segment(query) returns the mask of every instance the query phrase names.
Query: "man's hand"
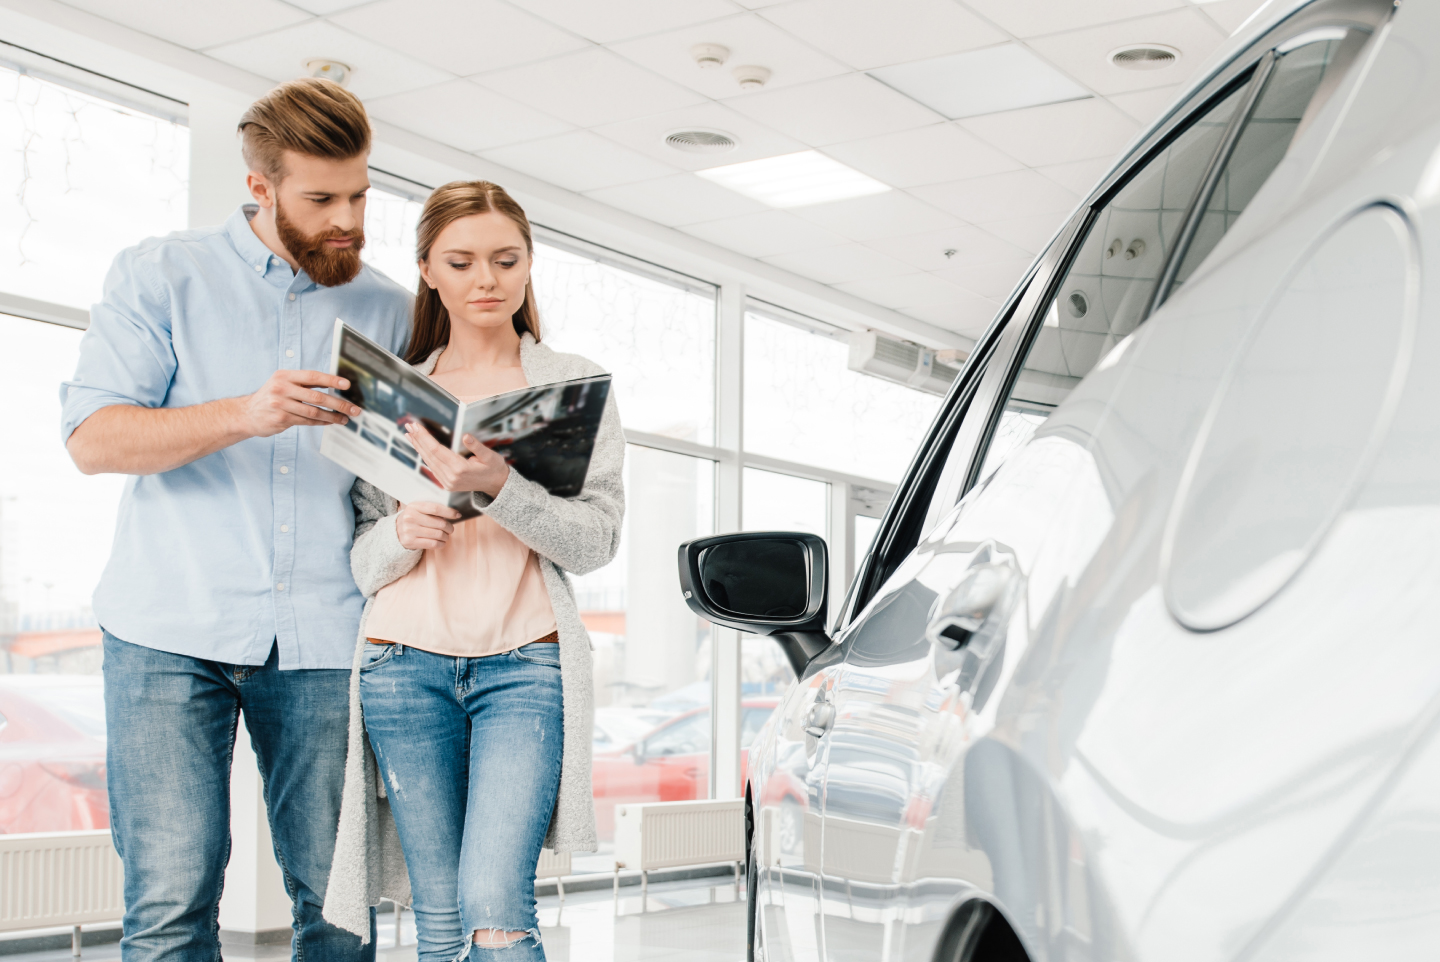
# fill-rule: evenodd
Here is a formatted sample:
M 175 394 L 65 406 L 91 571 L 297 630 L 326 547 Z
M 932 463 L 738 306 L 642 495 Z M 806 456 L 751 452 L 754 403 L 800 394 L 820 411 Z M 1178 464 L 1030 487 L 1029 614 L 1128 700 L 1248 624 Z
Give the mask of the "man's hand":
M 459 512 L 447 506 L 428 502 L 417 502 L 403 506 L 396 518 L 396 533 L 401 545 L 408 550 L 421 550 L 436 548 L 445 543 L 455 528 L 451 522 L 460 519 Z
M 462 443 L 475 456 L 466 458 L 443 446 L 420 423 L 412 421 L 406 427 L 409 438 L 436 479 L 445 490 L 458 492 L 477 491 L 496 498 L 509 476 L 510 467 L 503 457 L 468 434 L 462 436 Z
M 318 371 L 277 370 L 256 393 L 179 408 L 148 408 L 136 405 L 113 404 L 90 415 L 72 433 L 65 446 L 83 474 L 112 473 L 148 475 L 172 470 L 249 438 L 272 436 L 296 425 L 344 424 L 361 410 L 346 400 L 311 389 L 316 387 L 349 388 L 348 380 Z
M 296 425 L 309 426 L 347 423 L 349 416 L 359 415 L 362 409 L 340 398 L 311 389 L 321 387 L 343 390 L 349 387 L 348 379 L 312 370 L 277 370 L 256 393 L 238 399 L 241 431 L 249 437 L 270 437 Z

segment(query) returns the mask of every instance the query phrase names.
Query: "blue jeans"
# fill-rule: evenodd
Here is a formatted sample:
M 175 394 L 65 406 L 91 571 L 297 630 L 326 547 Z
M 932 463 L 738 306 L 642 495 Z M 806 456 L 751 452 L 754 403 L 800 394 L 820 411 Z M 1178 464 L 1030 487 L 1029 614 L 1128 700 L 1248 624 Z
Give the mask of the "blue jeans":
M 239 716 L 242 711 L 260 767 L 274 848 L 293 906 L 293 958 L 299 962 L 374 962 L 374 932 L 369 943 L 322 920 L 321 909 L 336 837 L 347 742 L 349 672 L 342 670 L 278 670 L 275 649 L 264 666 L 239 666 L 157 651 L 104 633 L 103 666 L 108 739 L 107 776 L 113 837 L 124 866 L 125 910 L 121 948 L 123 962 L 219 962 L 218 909 L 230 847 L 230 769 Z
M 544 961 L 534 899 L 535 870 L 557 796 L 563 748 L 563 700 L 557 643 L 533 643 L 507 653 L 478 658 L 454 658 L 399 645 L 368 645 L 362 661 L 360 686 L 366 726 L 390 799 L 411 880 L 420 962 Z M 529 934 L 506 947 L 488 948 L 471 943 L 473 932 L 487 935 L 520 930 Z

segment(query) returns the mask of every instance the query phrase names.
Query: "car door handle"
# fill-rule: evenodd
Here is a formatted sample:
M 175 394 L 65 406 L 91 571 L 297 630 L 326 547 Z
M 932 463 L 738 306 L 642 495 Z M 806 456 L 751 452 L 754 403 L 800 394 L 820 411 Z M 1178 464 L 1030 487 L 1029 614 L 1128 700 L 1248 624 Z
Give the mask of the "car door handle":
M 827 701 L 817 700 L 809 710 L 805 718 L 805 729 L 806 734 L 817 739 L 823 736 L 833 723 L 835 715 L 834 706 Z
M 949 650 L 958 650 L 971 643 L 987 624 L 991 627 L 1007 614 L 1018 585 L 1018 571 L 1009 559 L 976 565 L 970 568 L 958 584 L 943 599 L 927 628 L 927 638 L 933 643 Z

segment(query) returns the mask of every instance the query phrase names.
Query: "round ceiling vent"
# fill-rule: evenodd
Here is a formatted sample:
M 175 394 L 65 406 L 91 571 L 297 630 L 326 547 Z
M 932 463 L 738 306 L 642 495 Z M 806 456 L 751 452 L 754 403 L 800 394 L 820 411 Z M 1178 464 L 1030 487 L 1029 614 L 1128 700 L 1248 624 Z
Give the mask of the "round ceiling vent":
M 1180 51 L 1175 48 L 1158 44 L 1129 45 L 1118 49 L 1109 54 L 1111 63 L 1118 67 L 1131 70 L 1154 70 L 1170 66 L 1179 59 Z
M 717 154 L 726 152 L 735 148 L 738 142 L 732 135 L 717 130 L 691 129 L 674 131 L 665 136 L 665 143 L 673 149 L 688 153 Z

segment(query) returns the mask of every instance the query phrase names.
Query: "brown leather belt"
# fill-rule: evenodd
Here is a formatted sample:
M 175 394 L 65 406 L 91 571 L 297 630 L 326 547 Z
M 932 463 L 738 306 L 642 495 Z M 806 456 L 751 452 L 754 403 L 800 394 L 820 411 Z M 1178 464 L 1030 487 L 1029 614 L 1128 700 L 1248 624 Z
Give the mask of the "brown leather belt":
M 556 630 L 528 644 L 558 643 L 559 639 L 558 630 Z M 373 638 L 367 638 L 368 642 L 375 644 L 389 645 L 397 643 L 395 641 Z

